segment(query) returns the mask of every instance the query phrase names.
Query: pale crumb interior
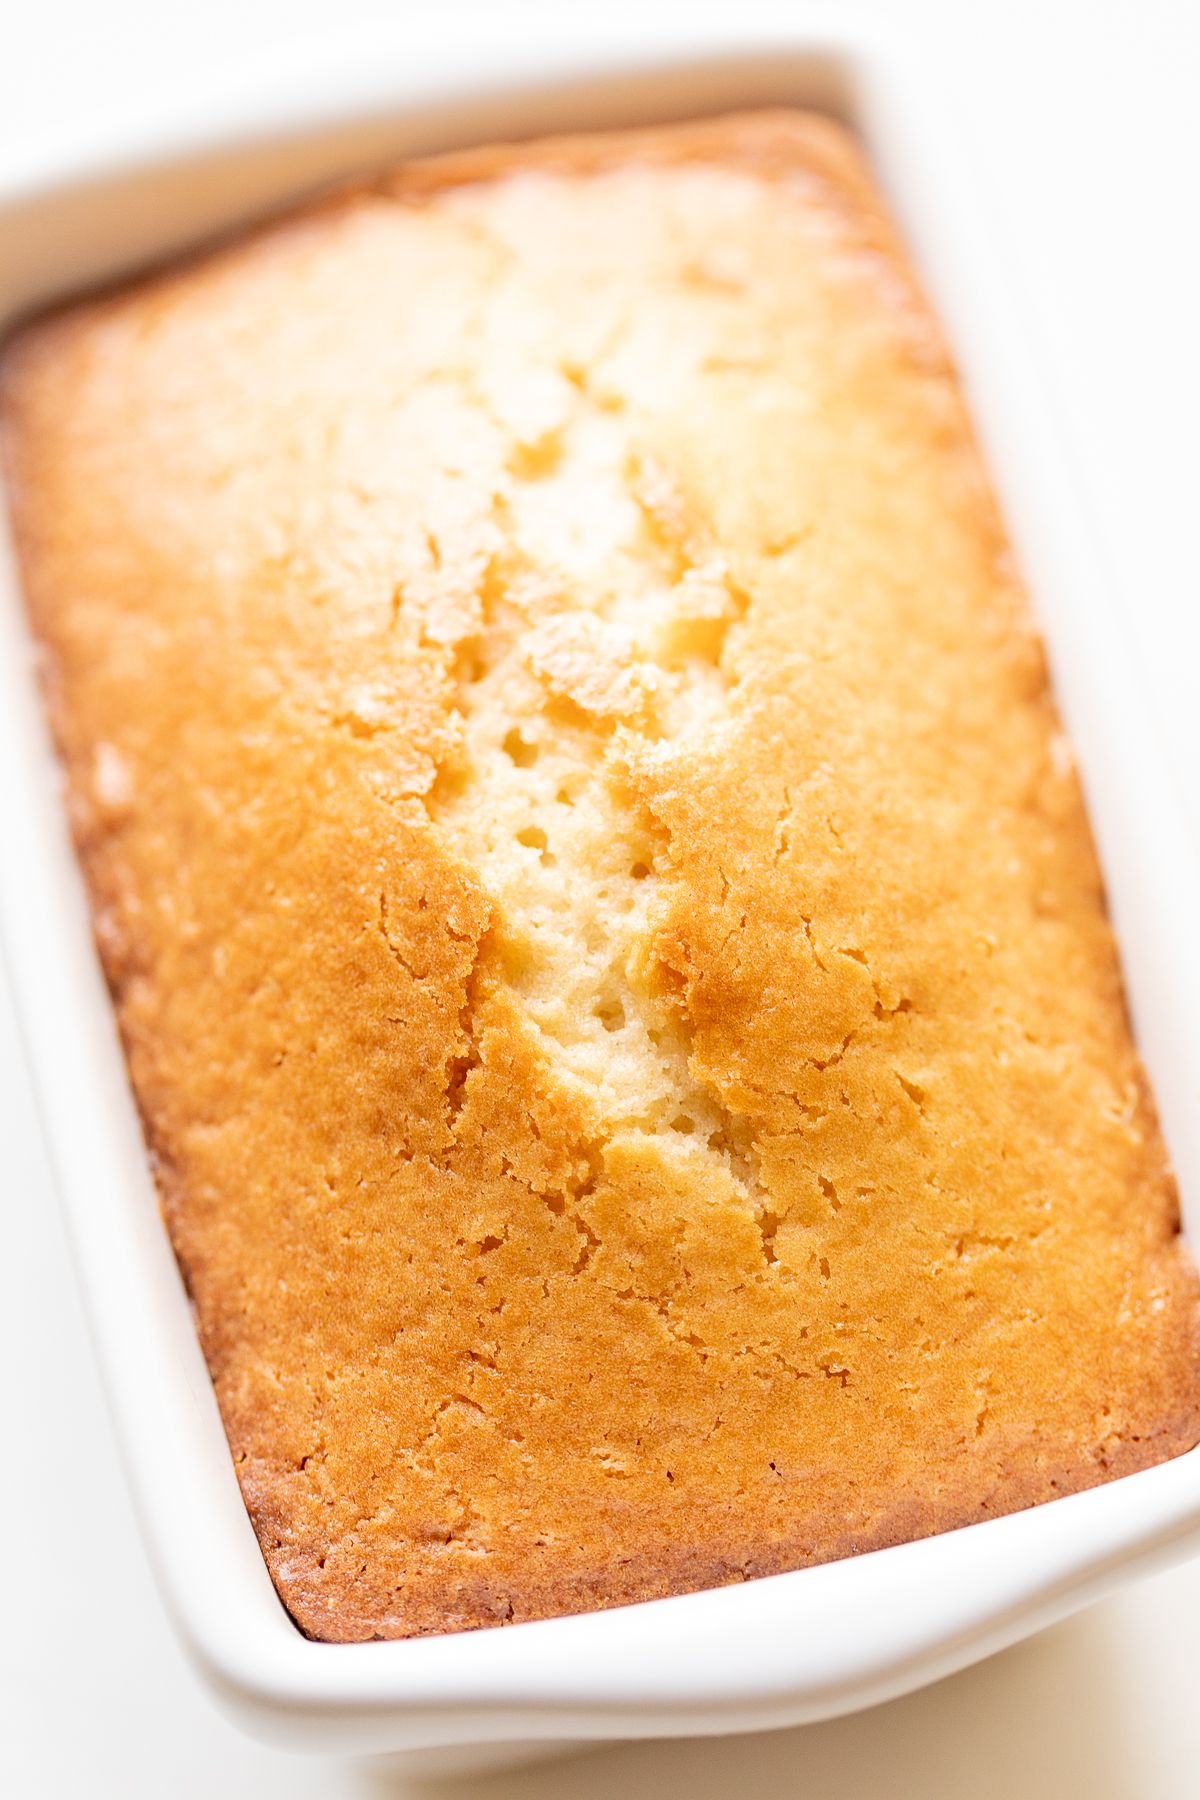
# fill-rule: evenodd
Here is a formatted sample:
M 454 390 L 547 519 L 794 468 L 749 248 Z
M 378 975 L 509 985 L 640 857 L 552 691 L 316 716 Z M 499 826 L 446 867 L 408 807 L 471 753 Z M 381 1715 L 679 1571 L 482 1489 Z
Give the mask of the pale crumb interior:
M 688 1031 L 678 1011 L 647 992 L 641 953 L 651 927 L 665 851 L 661 836 L 625 800 L 620 772 L 631 749 L 657 742 L 673 750 L 731 727 L 729 643 L 747 604 L 723 563 L 694 543 L 678 500 L 661 474 L 630 453 L 628 429 L 615 402 L 593 400 L 580 379 L 563 378 L 567 395 L 560 421 L 511 456 L 511 484 L 501 503 L 504 545 L 488 568 L 480 630 L 457 646 L 457 706 L 462 722 L 462 754 L 441 780 L 429 807 L 452 852 L 473 866 L 499 903 L 510 951 L 510 978 L 560 1077 L 585 1090 L 601 1135 L 652 1134 L 674 1158 L 722 1166 L 746 1198 L 759 1199 L 752 1148 L 720 1102 L 690 1073 Z

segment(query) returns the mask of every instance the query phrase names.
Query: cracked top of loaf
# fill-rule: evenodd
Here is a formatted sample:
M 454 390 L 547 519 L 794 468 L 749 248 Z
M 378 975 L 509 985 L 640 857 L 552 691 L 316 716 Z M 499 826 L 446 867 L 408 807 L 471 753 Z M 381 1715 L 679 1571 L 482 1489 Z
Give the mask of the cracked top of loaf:
M 1200 1437 L 1196 1275 L 1178 1243 L 1175 1189 L 1133 1044 L 1090 835 L 1032 623 L 945 348 L 850 139 L 822 118 L 767 113 L 638 133 L 493 149 L 407 166 L 194 262 L 31 327 L 5 353 L 2 414 L 19 549 L 99 939 L 170 1230 L 191 1295 L 245 1497 L 281 1598 L 305 1632 L 327 1639 L 407 1636 L 631 1601 L 834 1558 L 1037 1502 L 1178 1453 Z

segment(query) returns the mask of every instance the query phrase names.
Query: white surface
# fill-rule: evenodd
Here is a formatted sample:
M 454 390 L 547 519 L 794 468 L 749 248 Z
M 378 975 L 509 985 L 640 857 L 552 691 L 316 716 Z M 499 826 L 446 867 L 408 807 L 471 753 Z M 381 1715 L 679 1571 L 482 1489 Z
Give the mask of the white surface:
M 1196 14 L 1160 3 L 1131 10 L 1091 7 L 1092 34 L 1074 39 L 1083 14 L 1075 6 L 971 15 L 974 43 L 960 21 L 928 56 L 970 86 L 974 137 L 964 149 L 984 168 L 1017 254 L 1043 356 L 1057 364 L 1059 398 L 1113 557 L 1137 606 L 1130 621 L 1163 703 L 1159 710 L 1181 780 L 1200 763 L 1190 702 L 1198 627 L 1185 608 L 1196 581 L 1190 523 L 1198 367 L 1191 322 L 1200 314 L 1191 189 L 1200 136 L 1189 115 L 1196 73 Z M 157 1612 L 117 1480 L 24 1093 L 6 1043 L 0 1073 L 12 1182 L 0 1311 L 0 1366 L 16 1378 L 6 1405 L 10 1472 L 0 1503 L 0 1541 L 10 1547 L 0 1707 L 5 1712 L 0 1784 L 20 1796 L 244 1793 L 403 1794 L 402 1785 L 276 1757 L 244 1744 L 206 1713 Z M 1200 1570 L 1194 1564 L 939 1689 L 849 1722 L 756 1740 L 607 1752 L 576 1765 L 468 1786 L 479 1795 L 809 1791 L 822 1794 L 993 1796 L 1058 1792 L 1155 1798 L 1195 1793 L 1200 1745 L 1188 1712 L 1200 1660 Z M 214 5 L 181 27 L 182 49 L 173 51 L 166 19 L 127 3 L 75 16 L 85 41 L 71 41 L 62 5 L 21 20 L 0 63 L 0 161 L 18 154 L 39 114 L 69 122 L 101 92 L 110 104 L 145 79 L 167 81 L 177 55 L 223 67 L 247 38 L 265 42 L 284 16 L 281 8 Z M 955 18 L 951 7 L 912 3 L 913 31 Z M 31 71 L 54 44 L 54 83 L 35 81 Z M 320 9 L 292 3 L 289 21 L 316 19 Z M 343 3 L 340 19 L 380 10 Z M 146 19 L 144 42 L 125 24 Z

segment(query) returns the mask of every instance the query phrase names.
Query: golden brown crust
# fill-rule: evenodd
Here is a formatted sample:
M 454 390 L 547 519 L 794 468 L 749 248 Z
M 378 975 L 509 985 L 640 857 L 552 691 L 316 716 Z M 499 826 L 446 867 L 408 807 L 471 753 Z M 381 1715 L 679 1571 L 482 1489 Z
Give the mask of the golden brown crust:
M 165 1203 L 249 1508 L 280 1595 L 304 1631 L 329 1640 L 403 1636 L 620 1603 L 839 1557 L 1032 1504 L 1175 1455 L 1200 1439 L 1198 1278 L 1178 1245 L 1175 1188 L 1132 1042 L 1089 832 L 1029 619 L 946 353 L 851 141 L 822 119 L 769 115 L 483 151 L 412 165 L 204 260 L 26 331 L 5 353 L 0 394 L 15 526 L 100 942 Z

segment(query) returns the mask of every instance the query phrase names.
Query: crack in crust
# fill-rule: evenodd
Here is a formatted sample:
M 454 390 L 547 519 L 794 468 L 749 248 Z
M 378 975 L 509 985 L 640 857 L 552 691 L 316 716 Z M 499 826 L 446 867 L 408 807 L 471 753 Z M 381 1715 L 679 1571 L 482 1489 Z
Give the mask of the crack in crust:
M 428 815 L 450 854 L 474 870 L 503 919 L 506 981 L 558 1079 L 587 1096 L 601 1150 L 616 1137 L 651 1140 L 678 1165 L 723 1169 L 731 1192 L 759 1221 L 765 1262 L 773 1264 L 775 1229 L 751 1132 L 744 1121 L 692 1070 L 690 1030 L 682 995 L 666 989 L 652 952 L 657 893 L 670 871 L 669 833 L 630 801 L 623 778 L 631 757 L 650 743 L 680 749 L 736 722 L 735 643 L 751 601 L 691 521 L 665 470 L 630 451 L 614 407 L 593 394 L 585 370 L 563 371 L 562 414 L 530 444 L 517 443 L 509 459 L 507 487 L 493 501 L 493 519 L 503 544 L 486 561 L 479 580 L 477 617 L 446 651 L 460 739 L 426 802 Z M 595 519 L 581 518 L 576 494 L 583 480 L 599 493 Z M 596 1240 L 584 1244 L 578 1268 L 586 1267 Z

